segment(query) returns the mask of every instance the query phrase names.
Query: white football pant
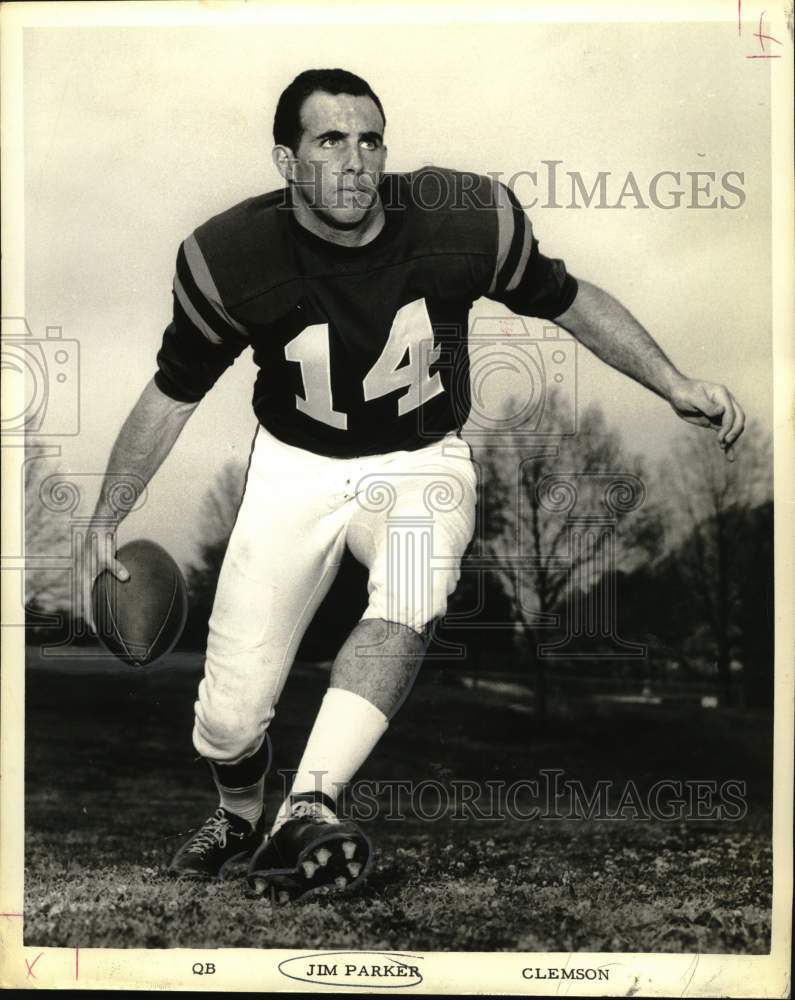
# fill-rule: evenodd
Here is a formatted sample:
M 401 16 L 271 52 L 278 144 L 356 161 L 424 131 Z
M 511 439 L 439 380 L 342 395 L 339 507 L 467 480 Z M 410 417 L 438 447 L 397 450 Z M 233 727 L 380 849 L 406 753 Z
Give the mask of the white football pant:
M 460 575 L 460 561 L 474 531 L 476 476 L 468 444 L 454 433 L 422 449 L 351 459 L 328 458 L 284 444 L 260 426 L 254 440 L 244 494 L 222 567 L 210 621 L 205 671 L 195 706 L 194 745 L 199 754 L 219 763 L 234 764 L 253 754 L 261 745 L 304 632 L 333 582 L 346 544 L 369 571 L 369 603 L 362 617 L 394 621 L 418 631 L 443 614 Z

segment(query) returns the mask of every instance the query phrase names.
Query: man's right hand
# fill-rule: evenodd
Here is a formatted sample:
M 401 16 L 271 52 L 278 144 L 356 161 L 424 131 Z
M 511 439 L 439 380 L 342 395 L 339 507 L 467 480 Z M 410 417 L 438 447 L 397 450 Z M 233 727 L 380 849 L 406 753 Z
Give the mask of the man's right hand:
M 74 609 L 76 617 L 82 617 L 91 630 L 96 632 L 96 626 L 93 617 L 92 591 L 94 582 L 99 575 L 106 570 L 113 574 L 117 579 L 123 582 L 129 579 L 129 573 L 124 565 L 116 559 L 115 528 L 108 526 L 99 526 L 92 523 L 87 530 L 83 550 L 83 563 L 80 586 L 77 597 L 78 606 Z
M 108 464 L 108 470 L 125 470 L 112 472 L 114 479 L 125 477 L 130 495 L 125 494 L 125 504 L 122 510 L 106 496 L 108 479 L 103 484 L 94 514 L 87 531 L 83 551 L 83 565 L 73 601 L 75 618 L 81 618 L 96 632 L 92 608 L 92 588 L 97 576 L 106 569 L 122 582 L 130 578 L 127 570 L 115 557 L 115 534 L 123 517 L 134 508 L 150 480 L 168 454 L 187 420 L 198 404 L 179 401 L 165 395 L 151 378 L 125 421 L 113 447 Z

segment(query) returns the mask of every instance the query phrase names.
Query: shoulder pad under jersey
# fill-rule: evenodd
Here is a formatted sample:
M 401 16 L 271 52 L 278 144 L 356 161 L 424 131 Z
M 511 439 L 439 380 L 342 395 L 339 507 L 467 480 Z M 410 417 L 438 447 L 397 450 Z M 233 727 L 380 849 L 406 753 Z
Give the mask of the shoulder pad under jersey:
M 288 307 L 289 301 L 299 294 L 300 279 L 296 272 L 290 246 L 286 189 L 279 189 L 246 200 L 213 217 L 196 229 L 195 235 L 225 306 L 245 322 L 250 307 L 254 306 L 258 320 L 263 320 L 263 304 L 271 303 L 267 311 L 277 315 Z

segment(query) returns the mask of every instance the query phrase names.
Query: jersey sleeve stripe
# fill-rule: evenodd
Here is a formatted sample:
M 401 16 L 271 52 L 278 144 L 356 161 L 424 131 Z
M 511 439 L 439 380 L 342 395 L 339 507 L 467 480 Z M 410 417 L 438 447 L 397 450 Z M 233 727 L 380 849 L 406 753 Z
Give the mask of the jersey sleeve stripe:
M 223 304 L 221 297 L 195 235 L 191 234 L 184 242 L 183 245 L 186 261 L 197 287 L 223 320 L 241 335 L 247 336 L 247 332 L 244 326 L 237 322 L 228 312 Z
M 199 315 L 203 321 L 203 325 L 199 327 L 206 336 L 206 327 L 213 332 L 220 342 L 239 343 L 245 344 L 247 340 L 234 328 L 225 321 L 214 304 L 209 301 L 205 293 L 196 282 L 194 275 L 189 265 L 185 251 L 185 245 L 183 242 L 177 255 L 175 289 L 179 285 L 183 296 L 180 300 L 185 309 L 185 298 L 191 304 L 194 313 Z
M 176 299 L 191 322 L 205 337 L 206 339 L 215 344 L 221 344 L 223 340 L 204 319 L 194 306 L 183 287 L 178 274 L 174 277 L 174 292 Z
M 496 291 L 500 286 L 499 278 L 514 237 L 514 224 L 513 213 L 508 202 L 507 190 L 499 182 L 495 186 L 495 192 L 497 203 L 498 243 L 495 271 L 490 291 Z
M 519 206 L 512 204 L 511 209 L 513 221 L 513 238 L 511 242 L 510 249 L 502 267 L 498 281 L 498 286 L 501 290 L 505 290 L 507 283 L 514 275 L 520 258 L 523 245 L 526 220 L 524 213 Z
M 500 184 L 500 198 L 498 208 L 498 217 L 502 230 L 506 235 L 510 232 L 510 241 L 505 252 L 506 241 L 501 241 L 498 250 L 497 271 L 492 291 L 504 292 L 509 282 L 515 278 L 516 270 L 523 252 L 526 230 L 528 222 L 523 210 L 515 197 L 506 186 Z
M 534 241 L 532 229 L 532 225 L 526 217 L 523 217 L 523 240 L 518 263 L 515 270 L 506 287 L 507 292 L 513 291 L 518 285 L 525 272 L 531 253 Z

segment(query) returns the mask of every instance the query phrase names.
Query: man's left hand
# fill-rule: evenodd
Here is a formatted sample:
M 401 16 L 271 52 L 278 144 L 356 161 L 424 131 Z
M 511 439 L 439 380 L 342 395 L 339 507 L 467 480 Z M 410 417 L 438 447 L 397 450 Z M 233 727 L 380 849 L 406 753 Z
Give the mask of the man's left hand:
M 733 446 L 742 433 L 745 425 L 745 415 L 741 406 L 725 386 L 719 384 L 693 379 L 683 379 L 672 391 L 669 402 L 678 416 L 690 423 L 703 427 L 710 427 L 718 432 L 718 443 L 730 461 L 734 461 Z

